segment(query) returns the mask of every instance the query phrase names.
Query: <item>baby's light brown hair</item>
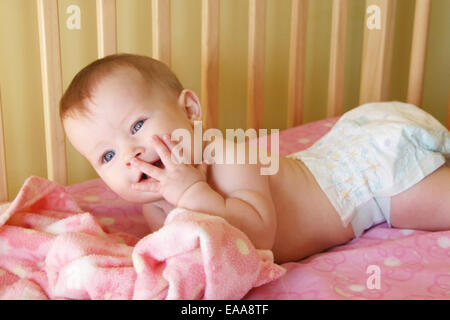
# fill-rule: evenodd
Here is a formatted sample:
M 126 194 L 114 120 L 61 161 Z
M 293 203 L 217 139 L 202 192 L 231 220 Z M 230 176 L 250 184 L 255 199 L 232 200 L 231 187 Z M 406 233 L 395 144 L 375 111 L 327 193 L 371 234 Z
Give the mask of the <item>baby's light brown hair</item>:
M 94 92 L 98 84 L 109 75 L 120 68 L 131 67 L 139 72 L 150 88 L 157 88 L 165 91 L 176 98 L 184 88 L 174 73 L 164 63 L 146 56 L 122 53 L 110 55 L 92 62 L 77 73 L 64 93 L 60 101 L 60 116 L 62 120 L 69 117 L 79 114 L 84 115 L 89 112 L 88 108 L 84 100 L 91 100 Z

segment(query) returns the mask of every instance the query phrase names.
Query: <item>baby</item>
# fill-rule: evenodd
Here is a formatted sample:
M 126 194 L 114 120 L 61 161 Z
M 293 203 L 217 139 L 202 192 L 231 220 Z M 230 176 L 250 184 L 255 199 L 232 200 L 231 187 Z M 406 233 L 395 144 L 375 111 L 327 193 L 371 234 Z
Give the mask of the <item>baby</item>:
M 72 145 L 85 157 L 108 186 L 125 200 L 143 204 L 143 214 L 154 231 L 163 225 L 167 212 L 177 206 L 222 217 L 245 233 L 258 249 L 272 249 L 277 263 L 294 261 L 348 241 L 374 225 L 386 221 L 394 227 L 434 231 L 450 229 L 450 168 L 444 164 L 450 152 L 450 134 L 436 119 L 414 106 L 398 102 L 365 104 L 343 115 L 329 133 L 308 149 L 279 159 L 279 170 L 273 175 L 260 175 L 261 163 L 242 164 L 219 161 L 209 164 L 189 164 L 180 160 L 186 155 L 175 151 L 176 143 L 170 138 L 175 129 L 184 129 L 193 136 L 193 122 L 201 119 L 201 106 L 195 93 L 183 87 L 169 68 L 162 63 L 148 57 L 128 54 L 119 54 L 105 57 L 92 63 L 79 72 L 72 81 L 60 101 L 60 113 L 65 131 Z M 224 154 L 236 150 L 236 144 L 224 144 Z

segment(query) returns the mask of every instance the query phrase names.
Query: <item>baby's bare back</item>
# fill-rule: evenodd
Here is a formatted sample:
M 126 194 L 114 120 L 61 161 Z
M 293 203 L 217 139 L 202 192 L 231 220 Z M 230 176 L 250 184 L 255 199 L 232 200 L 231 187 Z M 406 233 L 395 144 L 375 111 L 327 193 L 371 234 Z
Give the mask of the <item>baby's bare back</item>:
M 351 225 L 344 227 L 337 213 L 307 167 L 299 160 L 280 157 L 278 174 L 270 176 L 270 185 L 272 198 L 276 208 L 277 220 L 277 229 L 273 252 L 277 262 L 295 261 L 333 246 L 347 242 L 355 236 Z

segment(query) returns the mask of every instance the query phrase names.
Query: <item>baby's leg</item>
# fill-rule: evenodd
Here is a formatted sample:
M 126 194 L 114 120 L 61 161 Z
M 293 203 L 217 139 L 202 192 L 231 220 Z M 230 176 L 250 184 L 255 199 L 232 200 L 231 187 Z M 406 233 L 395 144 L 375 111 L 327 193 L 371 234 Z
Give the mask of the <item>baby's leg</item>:
M 396 195 L 391 198 L 391 203 L 390 220 L 393 227 L 431 231 L 450 230 L 450 168 L 444 165 L 415 185 L 401 193 Z

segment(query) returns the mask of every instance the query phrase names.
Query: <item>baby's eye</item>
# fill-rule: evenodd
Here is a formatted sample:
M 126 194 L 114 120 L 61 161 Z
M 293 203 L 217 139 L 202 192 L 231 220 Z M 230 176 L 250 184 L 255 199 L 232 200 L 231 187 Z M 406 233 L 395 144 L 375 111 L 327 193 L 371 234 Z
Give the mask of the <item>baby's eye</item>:
M 142 128 L 140 127 L 142 127 L 145 120 L 141 120 L 136 123 L 135 124 L 132 129 L 131 132 L 132 130 L 132 134 L 134 134 Z
M 103 162 L 107 162 L 112 161 L 110 160 L 114 157 L 115 153 L 114 151 L 109 151 L 105 153 L 102 157 Z

